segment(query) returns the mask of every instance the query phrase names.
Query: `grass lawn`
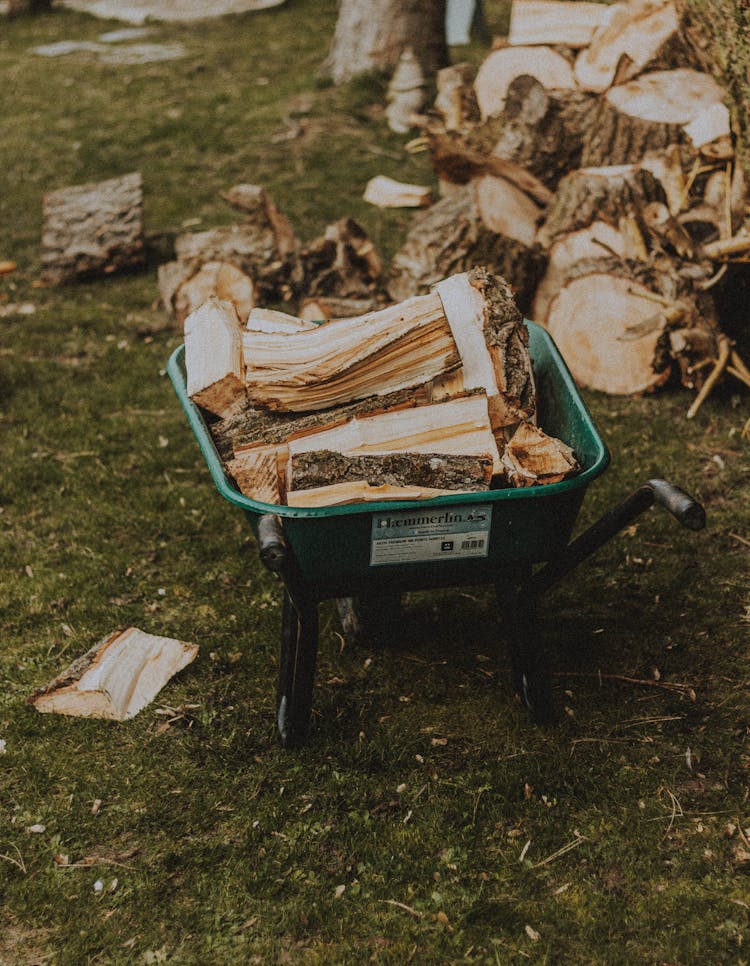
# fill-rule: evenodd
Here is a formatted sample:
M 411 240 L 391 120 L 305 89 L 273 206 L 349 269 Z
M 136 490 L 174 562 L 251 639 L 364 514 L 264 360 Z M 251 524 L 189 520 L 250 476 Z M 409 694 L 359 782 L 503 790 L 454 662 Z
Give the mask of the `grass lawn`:
M 281 606 L 280 586 L 261 566 L 245 518 L 217 495 L 163 369 L 182 336 L 157 305 L 156 263 L 141 273 L 58 288 L 39 287 L 41 210 L 44 191 L 139 170 L 144 177 L 147 230 L 164 240 L 190 225 L 206 227 L 237 220 L 219 193 L 240 181 L 263 184 L 305 241 L 345 214 L 359 219 L 387 259 L 403 240 L 409 214 L 377 211 L 360 200 L 366 180 L 379 173 L 422 184 L 432 179 L 426 156 L 409 154 L 383 121 L 384 84 L 376 78 L 334 90 L 316 77 L 335 24 L 336 0 L 291 0 L 279 10 L 187 26 L 154 24 L 151 40 L 185 45 L 185 59 L 132 67 L 107 66 L 84 54 L 42 58 L 29 48 L 61 40 L 92 40 L 117 25 L 61 10 L 0 26 L 0 257 L 17 261 L 17 271 L 0 279 L 0 831 L 0 964 L 161 963 L 474 963 L 709 964 L 750 962 L 750 664 L 750 446 L 739 435 L 750 413 L 747 393 L 725 382 L 690 422 L 683 417 L 692 397 L 680 389 L 641 399 L 584 396 L 613 455 L 612 466 L 589 490 L 578 524 L 585 527 L 646 478 L 662 475 L 688 488 L 707 508 L 708 528 L 691 534 L 661 511 L 649 512 L 545 598 L 542 615 L 562 721 L 552 730 L 533 727 L 511 698 L 503 625 L 486 586 L 409 596 L 400 639 L 380 649 L 343 647 L 334 607 L 324 604 L 311 744 L 299 753 L 281 750 L 274 730 L 274 691 Z M 121 724 L 37 714 L 24 699 L 109 631 L 128 625 L 200 643 L 200 656 L 133 721 Z

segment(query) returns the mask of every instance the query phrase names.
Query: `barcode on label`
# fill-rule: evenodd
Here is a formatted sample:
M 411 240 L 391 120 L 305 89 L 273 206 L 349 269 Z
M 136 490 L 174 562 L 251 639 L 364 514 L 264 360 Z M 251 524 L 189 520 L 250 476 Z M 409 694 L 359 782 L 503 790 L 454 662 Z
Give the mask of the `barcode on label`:
M 462 550 L 475 549 L 483 547 L 485 542 L 484 539 L 474 539 L 472 540 L 468 540 L 462 541 L 461 548 Z

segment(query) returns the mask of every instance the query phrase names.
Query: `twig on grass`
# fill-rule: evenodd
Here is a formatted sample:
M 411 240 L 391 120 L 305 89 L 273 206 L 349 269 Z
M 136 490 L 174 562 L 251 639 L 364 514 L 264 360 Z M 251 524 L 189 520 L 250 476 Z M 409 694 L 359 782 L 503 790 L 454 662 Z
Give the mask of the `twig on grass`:
M 732 539 L 750 548 L 750 540 L 747 539 L 731 531 L 730 531 L 728 535 Z
M 555 672 L 554 677 L 581 677 L 614 680 L 635 685 L 659 688 L 691 696 L 695 694 L 695 688 L 692 684 L 673 682 L 659 681 L 651 679 L 639 679 L 619 674 L 610 674 L 599 672 L 594 673 L 580 672 Z
M 724 337 L 720 337 L 719 342 L 719 354 L 715 365 L 689 409 L 686 415 L 687 420 L 694 418 L 703 403 L 707 398 L 725 370 L 729 361 L 731 354 L 731 346 L 728 338 Z
M 18 868 L 25 875 L 28 871 L 22 856 L 18 847 L 13 844 L 12 845 L 18 856 L 18 860 L 9 855 L 4 854 L 0 854 L 0 858 L 10 863 Z
M 539 862 L 535 863 L 532 868 L 536 869 L 547 865 L 568 852 L 571 851 L 587 840 L 586 837 L 574 830 L 576 838 Z
M 425 914 L 399 901 L 391 899 L 381 900 L 381 901 L 386 904 L 399 908 L 406 912 L 415 918 L 422 919 Z

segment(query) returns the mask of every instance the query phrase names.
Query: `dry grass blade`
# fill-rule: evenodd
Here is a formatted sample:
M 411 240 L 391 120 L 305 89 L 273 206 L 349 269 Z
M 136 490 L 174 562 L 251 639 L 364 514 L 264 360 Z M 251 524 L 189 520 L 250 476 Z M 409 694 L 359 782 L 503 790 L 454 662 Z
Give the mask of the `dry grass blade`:
M 578 832 L 574 832 L 576 838 L 539 862 L 534 864 L 533 868 L 539 868 L 547 865 L 576 848 L 588 839 L 584 836 L 580 835 Z
M 14 844 L 13 847 L 18 855 L 17 859 L 5 854 L 0 854 L 0 859 L 4 860 L 17 867 L 23 874 L 27 874 L 27 868 L 19 849 Z
M 423 918 L 423 913 L 399 901 L 391 899 L 381 900 L 381 901 L 404 911 L 415 918 L 419 919 Z

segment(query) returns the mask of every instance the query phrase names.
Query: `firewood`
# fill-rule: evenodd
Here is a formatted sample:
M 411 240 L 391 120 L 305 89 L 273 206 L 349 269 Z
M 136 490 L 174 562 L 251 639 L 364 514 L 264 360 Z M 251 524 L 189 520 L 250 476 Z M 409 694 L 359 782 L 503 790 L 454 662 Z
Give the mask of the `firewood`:
M 543 209 L 524 193 L 504 178 L 486 175 L 476 180 L 477 208 L 483 223 L 492 231 L 507 238 L 512 238 L 529 248 L 534 245 L 538 226 L 543 216 Z
M 305 491 L 345 483 L 365 482 L 370 488 L 385 484 L 394 487 L 415 486 L 444 491 L 480 491 L 488 489 L 492 473 L 492 460 L 488 457 L 472 457 L 449 454 L 421 454 L 407 453 L 369 454 L 358 456 L 346 455 L 328 450 L 305 452 L 291 456 L 287 466 L 287 499 L 291 505 L 299 505 L 295 498 Z
M 233 304 L 211 296 L 208 301 L 185 320 L 185 361 L 187 377 L 187 392 L 192 401 L 215 415 L 224 416 L 246 395 L 243 377 L 241 325 Z
M 176 260 L 185 265 L 187 274 L 193 274 L 206 262 L 222 262 L 234 265 L 255 282 L 259 297 L 273 299 L 290 297 L 293 285 L 298 282 L 297 258 L 299 245 L 289 221 L 281 214 L 263 189 L 255 185 L 242 185 L 231 189 L 225 196 L 247 214 L 243 222 L 211 229 L 179 235 L 175 241 Z
M 287 454 L 282 444 L 274 446 L 258 447 L 239 452 L 227 463 L 227 469 L 242 494 L 258 501 L 278 506 L 284 501 L 280 485 Z
M 363 298 L 372 296 L 382 272 L 382 261 L 375 247 L 362 227 L 354 219 L 344 218 L 328 226 L 322 236 L 302 248 L 300 255 L 303 274 L 302 290 L 309 296 L 329 296 Z
M 616 227 L 622 215 L 632 211 L 641 211 L 650 201 L 664 201 L 666 196 L 663 189 L 651 173 L 634 164 L 577 169 L 570 173 L 561 180 L 553 200 L 546 212 L 545 220 L 536 238 L 542 246 L 547 247 L 559 236 L 585 227 L 595 221 L 605 221 Z
M 563 175 L 579 166 L 582 150 L 582 133 L 588 125 L 595 95 L 575 90 L 549 91 L 534 77 L 526 74 L 515 79 L 508 88 L 501 132 L 492 152 L 493 157 L 502 158 L 515 163 L 541 180 L 544 185 L 554 190 Z M 541 2 L 555 3 L 557 0 L 529 0 L 530 3 Z
M 424 500 L 447 495 L 455 495 L 455 491 L 436 489 L 414 485 L 396 485 L 384 484 L 373 486 L 363 480 L 335 484 L 301 491 L 293 491 L 288 494 L 288 505 L 294 507 L 319 507 L 378 502 L 391 500 L 404 501 Z
M 597 30 L 606 26 L 613 12 L 609 6 L 582 0 L 514 0 L 511 7 L 508 43 L 513 46 L 536 45 L 560 45 L 575 49 L 588 46 Z
M 312 322 L 300 317 L 274 310 L 256 307 L 248 314 L 245 328 L 249 330 L 271 333 L 283 333 L 292 334 L 304 329 L 313 328 Z
M 670 213 L 676 217 L 688 205 L 688 186 L 680 156 L 680 147 L 676 144 L 670 144 L 663 151 L 655 152 L 647 152 L 639 163 L 642 168 L 650 172 L 662 186 Z
M 670 213 L 668 206 L 662 202 L 654 201 L 645 206 L 642 210 L 641 214 L 644 225 L 651 236 L 652 242 L 657 242 L 660 247 L 669 252 L 673 252 L 682 257 L 690 259 L 694 258 L 696 253 L 692 239 L 682 223 Z
M 662 385 L 670 374 L 669 358 L 664 343 L 664 328 L 655 317 L 656 308 L 652 292 L 644 286 L 630 278 L 605 272 L 599 272 L 572 279 L 563 286 L 549 308 L 547 326 L 576 380 L 581 386 L 614 394 L 630 395 L 644 392 Z M 635 339 L 630 337 L 631 331 L 643 322 L 649 322 L 649 330 Z
M 697 66 L 696 58 L 686 41 L 681 26 L 681 16 L 675 4 L 662 2 L 658 3 L 620 3 L 611 9 L 607 25 L 597 32 L 590 44 L 576 59 L 574 71 L 576 79 L 582 89 L 600 93 L 606 90 L 613 84 L 623 83 L 648 70 L 652 71 L 682 66 Z
M 367 202 L 381 208 L 419 208 L 429 206 L 433 200 L 432 191 L 429 187 L 400 182 L 394 179 L 381 175 L 373 178 L 367 183 L 363 198 Z
M 121 721 L 130 719 L 151 702 L 168 681 L 197 657 L 198 646 L 171 638 L 148 634 L 134 627 L 129 628 L 110 634 L 67 668 L 64 672 L 29 698 L 28 702 L 39 711 Z
M 693 145 L 705 158 L 716 161 L 724 161 L 731 160 L 734 156 L 734 151 L 729 111 L 725 103 L 712 103 L 689 122 L 684 125 L 683 129 L 690 139 Z
M 463 62 L 444 68 L 437 72 L 436 83 L 437 88 L 433 109 L 441 118 L 443 128 L 447 131 L 461 131 L 478 123 L 481 116 L 474 89 L 475 68 L 470 64 Z
M 175 319 L 179 324 L 183 324 L 186 318 L 213 296 L 233 304 L 240 320 L 247 318 L 255 303 L 255 287 L 252 279 L 234 265 L 224 262 L 208 262 L 198 268 L 196 272 L 180 282 L 171 298 Z M 162 296 L 163 303 L 168 296 L 165 292 Z M 162 273 L 159 278 L 164 278 L 166 273 Z
M 571 447 L 556 438 L 548 436 L 540 428 L 525 422 L 520 424 L 506 446 L 502 456 L 502 461 L 508 481 L 515 488 L 549 484 L 559 482 L 576 473 L 580 466 Z
M 577 87 L 571 66 L 562 55 L 548 47 L 508 47 L 493 51 L 479 67 L 474 85 L 482 118 L 503 113 L 508 88 L 515 78 L 525 74 L 533 76 L 546 88 L 552 90 L 571 90 Z
M 686 138 L 683 128 L 713 104 L 721 102 L 724 95 L 719 85 L 707 74 L 688 68 L 678 68 L 643 75 L 627 83 L 610 88 L 600 100 L 584 139 L 581 163 L 586 166 L 626 164 L 639 162 L 648 151 L 659 151 Z
M 42 262 L 44 283 L 56 285 L 91 275 L 112 273 L 140 267 L 145 263 L 142 178 L 139 172 L 120 177 L 98 182 L 92 182 L 47 193 L 43 198 Z
M 393 299 L 402 299 L 427 290 L 441 279 L 478 264 L 484 264 L 491 271 L 506 279 L 512 286 L 516 303 L 522 311 L 526 311 L 535 285 L 544 268 L 544 256 L 535 245 L 529 246 L 516 238 L 500 236 L 486 224 L 480 214 L 476 185 L 467 185 L 451 196 L 443 198 L 429 209 L 414 218 L 404 244 L 392 260 L 388 291 Z

